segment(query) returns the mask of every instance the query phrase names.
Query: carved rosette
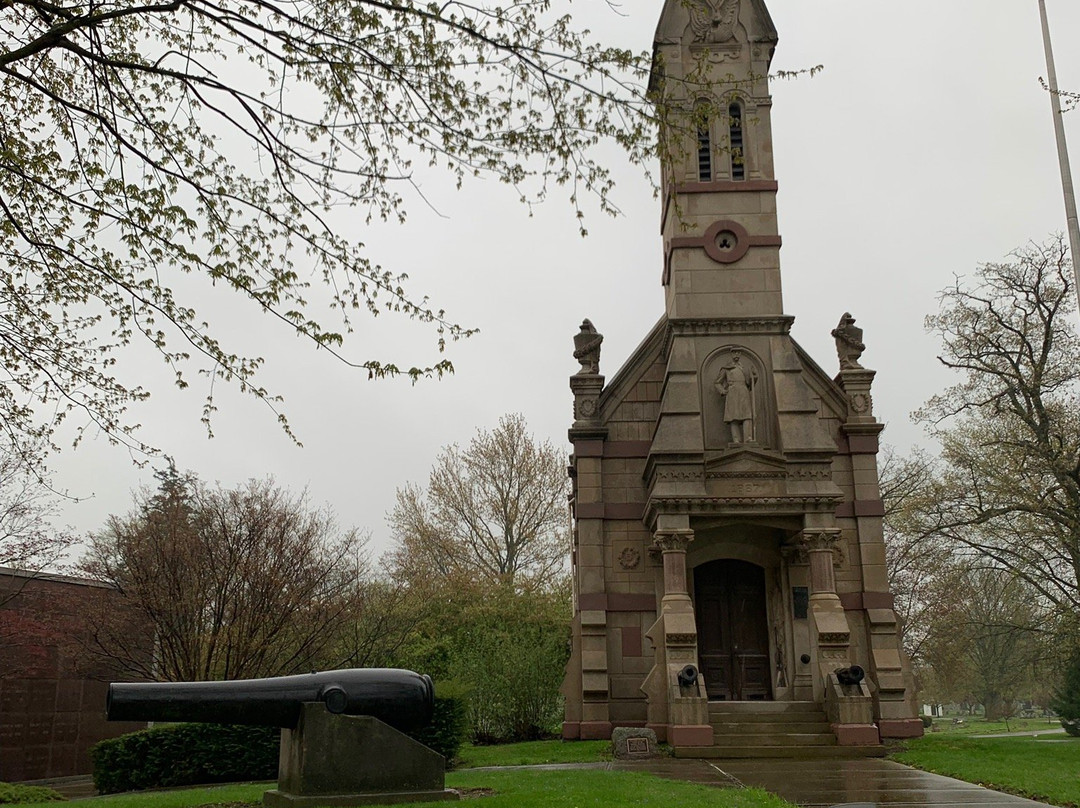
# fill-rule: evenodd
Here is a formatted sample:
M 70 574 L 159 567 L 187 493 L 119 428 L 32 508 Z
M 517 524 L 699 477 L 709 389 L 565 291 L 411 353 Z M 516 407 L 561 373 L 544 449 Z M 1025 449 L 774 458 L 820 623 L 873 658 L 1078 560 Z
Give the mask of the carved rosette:
M 863 416 L 872 415 L 872 396 L 867 392 L 856 392 L 849 396 L 849 404 L 852 411 L 858 415 Z
M 619 564 L 622 569 L 627 570 L 637 569 L 641 561 L 641 552 L 637 548 L 631 547 L 626 547 L 619 553 Z

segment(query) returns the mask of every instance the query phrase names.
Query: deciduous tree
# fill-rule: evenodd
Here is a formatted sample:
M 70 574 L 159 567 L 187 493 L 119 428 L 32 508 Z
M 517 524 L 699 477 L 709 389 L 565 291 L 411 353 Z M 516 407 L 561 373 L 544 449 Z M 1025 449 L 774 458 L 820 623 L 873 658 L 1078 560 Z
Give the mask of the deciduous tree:
M 612 181 L 596 147 L 605 140 L 622 148 L 633 162 L 655 154 L 654 131 L 641 83 L 649 57 L 601 45 L 545 0 L 504 4 L 402 0 L 164 0 L 160 2 L 1 0 L 0 5 L 0 254 L 9 269 L 0 279 L 0 419 L 18 435 L 50 438 L 58 422 L 73 411 L 80 423 L 145 450 L 124 411 L 150 394 L 118 364 L 119 347 L 146 339 L 186 387 L 193 372 L 228 381 L 277 410 L 277 398 L 256 380 L 262 358 L 244 354 L 199 312 L 207 296 L 224 293 L 372 376 L 440 374 L 452 368 L 447 359 L 394 357 L 378 345 L 343 346 L 356 311 L 398 312 L 433 326 L 436 347 L 468 333 L 432 304 L 406 290 L 403 273 L 375 265 L 359 240 L 346 233 L 338 210 L 348 211 L 348 231 L 373 220 L 401 220 L 425 170 L 446 169 L 459 183 L 474 175 L 498 178 L 529 204 L 562 187 L 579 214 L 589 194 L 610 212 Z M 215 404 L 208 395 L 203 416 L 208 423 Z
M 1074 322 L 1075 296 L 1066 246 L 1060 239 L 1016 251 L 1011 262 L 983 265 L 972 280 L 960 279 L 943 293 L 940 313 L 928 318 L 928 327 L 942 338 L 941 362 L 962 377 L 957 384 L 930 400 L 919 416 L 942 441 L 940 476 L 920 511 L 919 534 L 939 536 L 1020 578 L 1041 598 L 1075 620 L 1080 611 L 1080 347 Z
M 355 530 L 340 530 L 329 510 L 310 507 L 306 495 L 293 495 L 277 487 L 271 480 L 253 481 L 235 490 L 212 487 L 173 469 L 160 473 L 158 491 L 139 493 L 133 513 L 112 519 L 94 538 L 81 568 L 89 575 L 114 585 L 123 597 L 125 615 L 135 615 L 146 628 L 145 634 L 131 633 L 131 623 L 115 624 L 113 608 L 95 615 L 95 631 L 88 651 L 121 662 L 132 676 L 165 680 L 199 680 L 245 678 L 302 672 L 316 668 L 349 612 L 356 579 L 364 576 L 363 541 Z
M 1032 695 L 1043 664 L 1045 638 L 1052 633 L 1053 624 L 1041 599 L 1024 581 L 1008 570 L 973 562 L 961 566 L 963 574 L 952 578 L 957 598 L 950 609 L 934 616 L 924 652 L 924 661 L 934 669 L 937 681 L 956 701 L 969 692 L 984 706 L 987 719 L 995 720 L 1010 715 L 1010 707 L 1018 698 Z
M 905 650 L 916 666 L 921 662 L 925 645 L 940 625 L 939 616 L 955 609 L 959 592 L 954 579 L 961 574 L 955 550 L 940 534 L 922 531 L 918 516 L 935 489 L 936 471 L 934 459 L 924 451 L 916 449 L 906 456 L 899 455 L 890 447 L 885 447 L 880 468 L 880 489 L 885 511 L 884 524 L 887 567 L 896 610 L 903 623 L 903 638 Z
M 397 544 L 390 559 L 400 578 L 413 582 L 456 576 L 514 586 L 545 586 L 561 577 L 567 561 L 568 545 L 567 479 L 564 456 L 549 442 L 536 442 L 520 413 L 502 417 L 494 431 L 480 431 L 465 449 L 452 445 L 441 451 L 430 474 L 426 490 L 411 484 L 397 491 L 397 502 L 388 519 Z
M 24 583 L 30 579 L 25 573 L 32 575 L 56 564 L 77 539 L 71 531 L 54 526 L 53 522 L 65 497 L 55 489 L 51 481 L 38 461 L 38 455 L 25 456 L 17 445 L 6 442 L 0 445 L 0 566 L 19 570 L 24 575 L 10 576 L 4 587 L 0 588 L 0 606 L 19 594 Z

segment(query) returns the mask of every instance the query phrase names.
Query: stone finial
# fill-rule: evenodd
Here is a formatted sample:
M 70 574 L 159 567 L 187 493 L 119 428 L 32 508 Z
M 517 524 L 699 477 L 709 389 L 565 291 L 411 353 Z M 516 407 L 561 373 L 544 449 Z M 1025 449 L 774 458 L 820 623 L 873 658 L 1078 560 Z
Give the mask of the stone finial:
M 858 361 L 866 347 L 862 340 L 863 336 L 863 329 L 855 326 L 855 320 L 850 313 L 845 312 L 841 318 L 837 327 L 831 331 L 831 335 L 834 337 L 841 370 L 863 369 Z
M 603 335 L 598 332 L 589 319 L 585 319 L 581 324 L 580 331 L 574 338 L 574 358 L 581 363 L 581 368 L 576 375 L 598 375 L 600 354 Z

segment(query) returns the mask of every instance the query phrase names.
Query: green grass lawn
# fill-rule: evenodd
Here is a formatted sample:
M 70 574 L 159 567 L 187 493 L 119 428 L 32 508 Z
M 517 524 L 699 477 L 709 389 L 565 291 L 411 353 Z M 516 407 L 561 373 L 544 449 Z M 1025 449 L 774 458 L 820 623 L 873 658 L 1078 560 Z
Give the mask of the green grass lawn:
M 940 733 L 909 741 L 906 751 L 892 755 L 893 759 L 920 769 L 950 776 L 999 790 L 1070 808 L 1080 808 L 1080 739 L 1062 735 L 1045 736 L 1040 740 L 1030 737 L 987 739 L 972 738 L 952 733 Z
M 262 793 L 268 789 L 274 787 L 274 783 L 250 783 L 200 788 L 189 788 L 161 791 L 134 792 L 98 797 L 70 803 L 88 808 L 189 808 L 195 806 L 261 802 Z M 28 804 L 30 808 L 57 808 L 65 803 L 50 802 Z M 26 803 L 19 808 L 28 808 Z
M 486 746 L 463 746 L 459 751 L 459 768 L 470 768 L 492 766 L 534 765 L 538 764 L 595 762 L 611 759 L 611 742 L 606 740 L 588 741 L 569 741 L 553 740 Z
M 513 770 L 509 771 L 478 771 L 462 770 L 447 774 L 447 787 L 490 790 L 495 793 L 474 804 L 478 808 L 614 808 L 640 806 L 692 805 L 696 808 L 794 808 L 790 804 L 771 794 L 755 789 L 726 789 L 662 779 L 646 773 L 596 770 L 544 771 Z M 237 806 L 260 801 L 263 792 L 273 784 L 263 783 L 168 791 L 141 792 L 95 798 L 78 802 L 79 808 L 191 808 L 210 806 Z M 29 808 L 56 808 L 57 803 L 43 803 Z M 413 808 L 423 808 L 431 803 L 417 803 Z

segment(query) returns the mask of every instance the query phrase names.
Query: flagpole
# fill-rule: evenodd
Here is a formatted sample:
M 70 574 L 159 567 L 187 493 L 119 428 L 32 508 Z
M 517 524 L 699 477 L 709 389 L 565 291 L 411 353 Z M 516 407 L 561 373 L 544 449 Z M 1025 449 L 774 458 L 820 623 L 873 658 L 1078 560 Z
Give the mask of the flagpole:
M 1077 257 L 1080 252 L 1080 225 L 1078 221 L 1076 201 L 1066 141 L 1061 103 L 1052 48 L 1045 0 L 1038 0 L 1047 66 L 1049 88 L 1066 211 L 1071 255 L 1073 266 L 1077 294 L 1080 295 L 1080 264 Z

